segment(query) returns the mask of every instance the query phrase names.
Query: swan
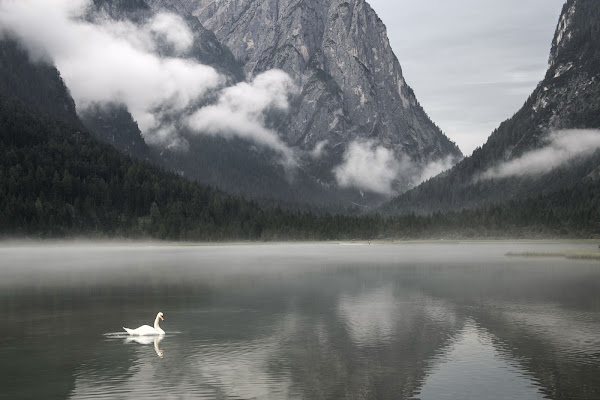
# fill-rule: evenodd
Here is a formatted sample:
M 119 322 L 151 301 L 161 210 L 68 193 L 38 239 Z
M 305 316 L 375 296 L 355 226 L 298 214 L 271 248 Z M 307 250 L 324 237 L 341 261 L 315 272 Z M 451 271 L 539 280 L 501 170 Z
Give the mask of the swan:
M 160 328 L 159 323 L 159 319 L 164 321 L 163 313 L 159 311 L 154 322 L 154 328 L 148 325 L 144 325 L 139 327 L 135 329 L 131 329 L 123 327 L 124 330 L 130 335 L 142 336 L 155 335 L 164 335 L 165 331 Z

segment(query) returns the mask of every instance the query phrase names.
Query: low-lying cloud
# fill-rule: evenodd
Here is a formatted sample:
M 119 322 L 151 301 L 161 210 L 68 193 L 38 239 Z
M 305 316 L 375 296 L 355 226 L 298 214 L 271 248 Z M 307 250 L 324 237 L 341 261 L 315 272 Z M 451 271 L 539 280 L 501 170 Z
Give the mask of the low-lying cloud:
M 382 146 L 377 146 L 372 142 L 359 142 L 355 141 L 350 144 L 344 155 L 344 160 L 339 166 L 335 167 L 333 171 L 338 183 L 342 187 L 353 187 L 377 193 L 388 194 L 392 192 L 392 183 L 396 178 L 401 166 L 400 162 L 396 159 L 392 151 Z
M 528 176 L 539 175 L 561 166 L 577 158 L 591 155 L 600 148 L 600 130 L 564 130 L 555 132 L 549 135 L 547 139 L 547 143 L 544 147 L 524 153 L 522 156 L 500 164 L 487 170 L 478 176 L 477 179 L 484 179 L 503 178 L 517 176 Z
M 363 190 L 386 195 L 392 195 L 395 191 L 394 186 L 395 182 L 402 182 L 404 189 L 414 186 L 451 167 L 457 161 L 450 157 L 442 160 L 434 161 L 423 166 L 416 163 L 409 157 L 405 155 L 396 156 L 392 150 L 371 141 L 354 141 L 348 147 L 344 154 L 342 163 L 332 170 L 340 187 L 352 187 Z
M 217 103 L 200 109 L 191 115 L 187 120 L 188 127 L 198 133 L 247 139 L 270 148 L 280 153 L 283 157 L 286 165 L 295 165 L 294 155 L 291 149 L 281 140 L 276 132 L 265 127 L 265 115 L 269 110 L 287 111 L 289 107 L 288 99 L 297 89 L 289 75 L 280 70 L 271 70 L 256 76 L 251 82 L 242 82 L 222 90 Z
M 425 165 L 421 171 L 416 183 L 419 184 L 449 169 L 456 164 L 457 160 L 454 156 L 448 156 L 445 158 L 433 161 Z
M 197 130 L 206 129 L 206 133 L 228 136 L 237 135 L 285 154 L 286 161 L 292 158 L 291 151 L 277 136 L 275 132 L 265 128 L 262 113 L 271 108 L 286 110 L 288 95 L 292 89 L 291 78 L 280 71 L 271 71 L 258 76 L 250 83 L 241 83 L 233 87 L 223 89 L 227 79 L 214 69 L 186 56 L 186 52 L 193 46 L 194 36 L 183 18 L 175 14 L 161 13 L 138 25 L 128 21 L 115 21 L 106 15 L 96 13 L 90 22 L 91 0 L 0 0 L 0 32 L 8 33 L 18 38 L 29 52 L 32 59 L 55 63 L 70 90 L 78 108 L 82 110 L 92 104 L 123 103 L 130 111 L 148 143 L 173 148 L 185 148 L 187 141 L 178 127 L 189 125 Z M 198 110 L 197 105 L 209 94 L 220 90 L 218 104 Z M 161 56 L 158 50 L 166 45 L 174 50 L 171 57 Z

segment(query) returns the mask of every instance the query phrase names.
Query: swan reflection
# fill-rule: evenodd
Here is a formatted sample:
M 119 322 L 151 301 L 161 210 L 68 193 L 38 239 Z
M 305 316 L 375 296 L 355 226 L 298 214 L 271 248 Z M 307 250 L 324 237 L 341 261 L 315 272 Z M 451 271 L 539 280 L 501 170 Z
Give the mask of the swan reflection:
M 157 335 L 153 336 L 128 336 L 124 341 L 124 343 L 130 343 L 134 342 L 139 344 L 144 345 L 154 344 L 154 349 L 157 355 L 162 358 L 164 353 L 164 350 L 158 346 L 160 342 L 164 339 L 164 335 Z

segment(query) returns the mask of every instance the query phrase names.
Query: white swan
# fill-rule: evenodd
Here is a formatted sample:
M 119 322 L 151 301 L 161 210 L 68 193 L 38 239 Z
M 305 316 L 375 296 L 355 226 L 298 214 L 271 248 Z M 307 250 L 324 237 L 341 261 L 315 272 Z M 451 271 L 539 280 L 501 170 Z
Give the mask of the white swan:
M 139 327 L 135 329 L 123 328 L 128 334 L 133 335 L 139 336 L 158 335 L 164 335 L 165 331 L 160 328 L 159 323 L 159 319 L 164 320 L 162 312 L 159 312 L 156 317 L 154 324 L 154 328 L 148 325 L 144 325 Z

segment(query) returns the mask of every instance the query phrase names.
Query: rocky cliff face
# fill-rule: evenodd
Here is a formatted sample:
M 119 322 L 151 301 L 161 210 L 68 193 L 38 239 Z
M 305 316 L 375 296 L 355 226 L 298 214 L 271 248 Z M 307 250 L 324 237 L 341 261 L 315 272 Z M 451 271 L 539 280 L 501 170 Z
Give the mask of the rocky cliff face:
M 544 174 L 515 176 L 491 181 L 479 181 L 474 185 L 474 178 L 490 168 L 520 158 L 526 153 L 547 146 L 550 135 L 560 130 L 587 129 L 600 129 L 600 123 L 600 2 L 592 0 L 568 0 L 563 8 L 552 43 L 546 75 L 519 111 L 492 133 L 485 145 L 459 163 L 450 171 L 404 194 L 385 207 L 389 212 L 427 212 L 478 206 L 522 196 L 549 192 L 570 186 L 586 177 L 599 164 L 600 156 L 597 152 L 590 158 L 575 158 L 569 163 Z M 576 134 L 575 130 L 564 134 Z
M 541 127 L 552 129 L 575 128 L 596 128 L 600 126 L 600 14 L 600 3 L 592 0 L 570 0 L 564 5 L 553 41 L 549 61 L 549 65 L 545 78 L 538 86 L 525 106 L 531 110 L 534 115 L 540 114 L 547 117 Z
M 258 0 L 250 1 L 228 0 L 149 0 L 148 4 L 156 10 L 165 8 L 176 11 L 183 15 L 192 14 L 224 44 L 242 64 L 247 79 L 270 69 L 279 68 L 291 75 L 301 88 L 301 93 L 287 119 L 278 125 L 279 133 L 289 145 L 311 152 L 320 143 L 327 160 L 319 170 L 324 175 L 338 162 L 348 145 L 355 140 L 368 141 L 391 150 L 399 157 L 407 156 L 420 165 L 450 156 L 457 159 L 461 157 L 459 149 L 431 122 L 403 77 L 400 65 L 389 44 L 385 27 L 372 8 L 364 0 Z

